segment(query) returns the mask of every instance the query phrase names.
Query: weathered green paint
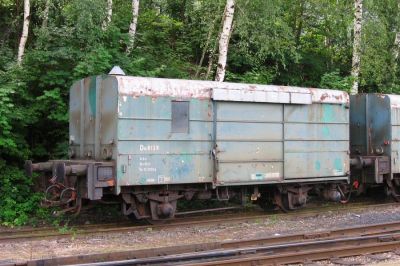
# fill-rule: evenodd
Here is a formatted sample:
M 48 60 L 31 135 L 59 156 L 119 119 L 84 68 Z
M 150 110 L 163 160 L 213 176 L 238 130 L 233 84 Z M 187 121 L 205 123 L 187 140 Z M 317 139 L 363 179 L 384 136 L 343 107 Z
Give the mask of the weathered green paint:
M 94 118 L 96 115 L 96 77 L 92 77 L 90 81 L 89 93 L 88 97 L 89 99 L 89 103 L 91 114 Z
M 284 143 L 285 151 L 285 179 L 312 178 L 327 176 L 346 176 L 350 165 L 341 163 L 340 171 L 335 168 L 334 158 L 339 158 L 344 162 L 348 162 L 349 132 L 349 109 L 343 107 L 343 105 L 329 104 L 315 104 L 302 106 L 285 105 L 285 145 Z
M 320 171 L 321 167 L 321 164 L 319 160 L 318 160 L 316 161 L 315 162 L 315 170 Z
M 326 126 L 325 125 L 322 129 L 323 135 L 325 137 L 329 137 L 330 135 L 330 131 L 328 127 Z
M 400 173 L 400 159 L 399 155 L 400 147 L 400 95 L 394 95 L 371 93 L 364 93 L 351 96 L 351 107 L 350 122 L 351 144 L 350 151 L 352 156 L 369 156 L 373 156 L 379 158 L 376 169 L 374 164 L 368 171 L 356 172 L 357 170 L 351 171 L 362 177 L 363 182 L 372 184 L 384 182 L 386 177 L 391 177 L 395 174 Z M 390 160 L 390 165 L 381 162 L 384 160 Z
M 323 104 L 325 105 L 322 105 L 323 114 L 322 118 L 322 122 L 327 123 L 336 121 L 334 119 L 334 112 L 333 105 L 327 104 Z
M 84 155 L 93 152 L 95 141 L 101 151 L 105 148 L 112 147 L 112 159 L 116 162 L 117 193 L 121 186 L 175 184 L 202 183 L 213 183 L 217 186 L 235 184 L 246 184 L 292 182 L 301 179 L 318 181 L 346 179 L 347 168 L 343 167 L 339 168 L 333 158 L 340 158 L 342 163 L 348 159 L 348 110 L 339 104 L 290 104 L 262 102 L 220 101 L 213 102 L 212 98 L 175 97 L 154 95 L 140 96 L 121 92 L 121 86 L 128 86 L 124 77 L 119 84 L 116 77 L 98 77 L 96 89 L 96 78 L 85 79 L 85 98 L 83 103 L 72 105 L 74 112 L 78 113 L 82 106 L 86 106 L 85 128 Z M 176 100 L 189 101 L 189 133 L 171 133 L 171 102 Z M 96 116 L 96 108 L 100 115 L 99 139 L 93 135 L 94 121 L 89 115 Z M 78 116 L 71 116 L 71 134 L 79 137 Z M 71 91 L 71 102 L 80 101 L 79 83 Z M 217 163 L 214 159 L 212 151 L 216 146 Z M 214 164 L 218 170 L 214 177 Z M 76 144 L 81 141 L 76 137 Z
M 335 158 L 334 163 L 334 169 L 338 171 L 343 172 L 343 163 L 341 158 Z

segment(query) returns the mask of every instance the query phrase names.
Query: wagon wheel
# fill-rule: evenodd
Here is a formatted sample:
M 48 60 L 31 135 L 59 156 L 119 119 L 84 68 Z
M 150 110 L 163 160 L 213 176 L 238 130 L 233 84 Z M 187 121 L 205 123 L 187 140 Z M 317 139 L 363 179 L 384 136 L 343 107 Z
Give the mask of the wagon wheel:
M 344 203 L 348 203 L 350 201 L 351 195 L 353 191 L 354 184 L 350 185 L 350 188 L 348 185 L 344 184 L 339 184 L 337 187 L 338 190 L 341 196 L 341 201 L 339 202 L 346 204 Z
M 276 204 L 274 204 L 274 202 L 269 199 L 265 193 L 261 193 L 261 197 L 257 199 L 256 204 L 257 204 L 265 211 L 272 211 L 276 210 Z
M 277 190 L 274 194 L 274 199 L 273 201 L 275 206 L 276 206 L 282 211 L 286 213 L 289 212 L 290 209 L 289 206 L 288 194 L 286 193 L 281 193 L 281 192 Z
M 271 211 L 275 209 L 274 205 L 273 204 L 269 204 L 269 202 L 260 200 L 256 200 L 258 201 L 256 202 L 259 206 L 260 207 L 265 211 Z
M 132 213 L 127 215 L 128 219 L 133 222 L 140 225 L 153 225 L 157 226 L 158 225 L 162 225 L 166 223 L 171 219 L 164 219 L 154 220 L 150 218 L 137 219 L 136 215 Z
M 125 216 L 132 222 L 137 225 L 149 225 L 150 223 L 145 219 L 137 219 L 137 216 L 136 218 L 135 214 L 132 213 Z
M 136 224 L 143 225 L 153 225 L 157 226 L 158 225 L 162 225 L 166 223 L 166 222 L 171 219 L 166 219 L 154 220 L 150 218 L 138 219 L 136 218 L 135 214 L 131 213 L 132 214 L 127 215 L 128 219 Z
M 149 208 L 148 203 L 144 203 L 140 202 L 136 199 L 134 199 L 134 202 L 135 210 L 139 216 L 146 217 L 150 217 L 150 212 Z M 138 219 L 135 214 L 136 213 L 131 213 L 127 215 L 126 215 L 129 220 L 135 223 L 142 225 L 147 225 L 152 223 L 149 222 L 150 218 L 140 218 Z
M 149 224 L 156 225 L 161 225 L 166 223 L 170 220 L 173 219 L 176 209 L 176 201 L 170 201 L 166 203 L 161 203 L 153 200 L 149 200 L 148 203 L 149 209 L 151 216 L 150 218 L 146 218 L 146 220 Z M 163 206 L 167 206 L 164 210 L 172 211 L 169 215 L 164 214 L 161 210 L 163 210 Z M 175 205 L 175 209 L 173 206 L 171 205 Z
M 289 195 L 287 194 L 281 194 L 282 202 L 282 204 L 278 206 L 283 212 L 287 213 L 291 210 L 289 206 L 289 198 L 288 200 Z
M 154 220 L 150 218 L 146 218 L 145 220 L 148 224 L 157 226 L 158 225 L 162 225 L 167 223 L 170 219 L 164 219 Z
M 387 190 L 386 194 L 392 196 L 393 198 L 396 202 L 400 202 L 400 194 L 399 189 L 393 181 L 387 181 L 386 183 L 385 189 Z

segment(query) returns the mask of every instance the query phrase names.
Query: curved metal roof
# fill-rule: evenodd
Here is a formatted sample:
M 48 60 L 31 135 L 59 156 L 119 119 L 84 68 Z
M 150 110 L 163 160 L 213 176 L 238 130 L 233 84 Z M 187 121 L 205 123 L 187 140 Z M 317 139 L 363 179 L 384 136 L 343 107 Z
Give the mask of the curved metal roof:
M 349 104 L 349 96 L 345 91 L 311 88 L 305 88 L 290 86 L 268 85 L 264 85 L 237 83 L 191 80 L 173 79 L 153 78 L 126 76 L 112 76 L 117 79 L 119 93 L 123 95 L 136 97 L 143 96 L 149 96 L 153 97 L 166 96 L 181 98 L 191 98 L 208 99 L 212 98 L 216 100 L 262 102 L 290 103 L 299 104 L 324 103 L 341 104 Z

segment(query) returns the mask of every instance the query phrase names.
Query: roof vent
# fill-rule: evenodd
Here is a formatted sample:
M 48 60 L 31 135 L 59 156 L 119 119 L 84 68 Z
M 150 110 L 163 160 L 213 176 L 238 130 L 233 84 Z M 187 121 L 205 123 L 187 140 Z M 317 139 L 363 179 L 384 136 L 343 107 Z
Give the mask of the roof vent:
M 114 66 L 110 72 L 107 74 L 112 75 L 121 75 L 125 76 L 126 75 L 124 71 L 118 66 Z

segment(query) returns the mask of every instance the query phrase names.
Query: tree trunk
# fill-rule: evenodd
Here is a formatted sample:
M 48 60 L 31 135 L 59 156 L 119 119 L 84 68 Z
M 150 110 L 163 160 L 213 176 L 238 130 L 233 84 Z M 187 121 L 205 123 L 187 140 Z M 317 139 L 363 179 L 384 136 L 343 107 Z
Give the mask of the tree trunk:
M 24 15 L 23 28 L 21 37 L 19 45 L 17 60 L 18 65 L 21 65 L 23 56 L 25 51 L 25 47 L 28 36 L 29 29 L 30 15 L 30 0 L 24 0 Z
M 393 59 L 394 57 L 393 64 L 393 71 L 392 86 L 392 90 L 397 85 L 399 80 L 398 75 L 398 69 L 400 46 L 400 33 L 397 29 L 396 32 L 393 51 Z
M 394 57 L 396 61 L 397 61 L 399 57 L 400 47 L 400 32 L 396 32 L 394 46 L 395 44 L 394 51 Z
M 235 6 L 235 0 L 227 0 L 224 14 L 223 25 L 219 41 L 219 53 L 217 69 L 216 73 L 215 80 L 219 82 L 223 82 L 225 75 L 227 58 L 229 41 L 231 33 L 232 26 Z
M 50 0 L 46 0 L 44 9 L 43 14 L 42 28 L 47 28 L 49 16 L 50 2 Z
M 298 24 L 295 24 L 295 39 L 296 47 L 298 47 L 300 42 L 300 39 L 303 28 L 303 19 L 305 8 L 305 4 L 304 0 L 300 1 L 300 2 L 298 18 Z
M 105 21 L 103 22 L 102 29 L 105 30 L 106 30 L 106 29 L 109 25 L 111 21 L 112 17 L 113 5 L 113 1 L 111 0 L 107 0 L 107 9 L 106 11 L 107 15 Z
M 397 85 L 399 80 L 398 75 L 398 67 L 400 51 L 400 23 L 399 18 L 396 19 L 395 30 L 395 37 L 393 51 L 392 50 L 394 60 L 393 61 L 393 73 L 392 86 L 392 90 Z M 397 13 L 400 12 L 400 0 L 397 0 Z
M 209 77 L 213 66 L 214 55 L 214 51 L 210 51 L 208 63 L 208 66 L 205 78 L 205 80 L 208 80 Z
M 354 0 L 355 7 L 354 20 L 354 36 L 353 49 L 352 66 L 352 70 L 351 74 L 353 78 L 353 84 L 350 93 L 351 94 L 353 95 L 358 93 L 359 81 L 360 66 L 361 58 L 361 41 L 362 19 L 362 15 L 363 11 L 362 6 L 362 0 Z
M 395 66 L 397 69 L 397 61 L 399 57 L 400 49 L 400 32 L 399 27 L 400 29 L 400 23 L 399 19 L 396 19 L 395 36 L 394 47 L 393 54 L 395 61 Z M 397 0 L 397 12 L 400 12 L 400 0 Z
M 127 53 L 129 54 L 132 50 L 134 46 L 135 37 L 136 33 L 137 23 L 139 11 L 139 0 L 132 0 L 132 20 L 130 24 L 129 31 L 129 43 L 127 49 Z
M 214 30 L 216 19 L 217 21 L 217 17 L 215 17 L 210 26 L 207 37 L 206 42 L 203 48 L 202 54 L 197 68 L 196 70 L 195 77 L 196 78 L 198 77 L 200 70 L 204 60 L 205 55 L 208 49 L 211 39 Z

